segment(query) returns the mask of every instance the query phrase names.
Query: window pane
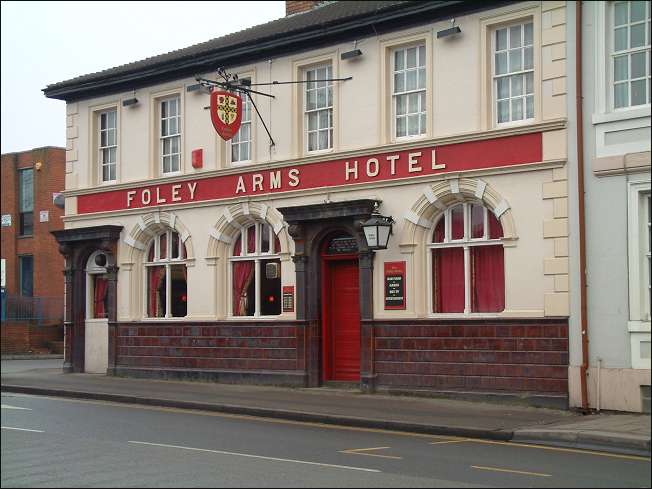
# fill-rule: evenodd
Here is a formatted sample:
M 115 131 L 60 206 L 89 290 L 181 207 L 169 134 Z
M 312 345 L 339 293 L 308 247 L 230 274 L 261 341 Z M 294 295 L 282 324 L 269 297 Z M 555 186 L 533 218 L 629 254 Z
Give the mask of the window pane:
M 420 116 L 420 134 L 425 134 L 426 130 L 427 119 L 425 113 L 422 113 Z
M 171 172 L 175 172 L 179 171 L 180 167 L 180 156 L 178 154 L 171 156 Z
M 408 97 L 408 113 L 415 113 L 419 112 L 419 94 L 415 93 L 414 94 L 410 94 Z
M 314 110 L 316 107 L 316 92 L 314 91 L 308 91 L 307 93 L 306 106 L 306 110 Z
M 308 114 L 308 130 L 311 131 L 317 130 L 318 116 L 317 112 L 313 112 Z
M 523 95 L 523 79 L 522 75 L 518 75 L 516 76 L 512 76 L 511 79 L 511 95 L 512 97 L 516 96 L 520 96 Z
M 496 31 L 496 50 L 498 51 L 505 50 L 507 47 L 507 29 L 501 29 Z
M 408 118 L 408 135 L 412 136 L 420 134 L 419 125 L 419 116 L 417 115 L 409 115 Z
M 281 314 L 281 267 L 280 260 L 261 260 L 260 300 L 261 310 L 261 315 L 277 315 Z
M 634 107 L 634 105 L 641 105 L 646 103 L 646 86 L 645 88 L 646 80 L 641 80 L 633 81 L 631 84 L 631 103 Z
M 464 238 L 464 207 L 461 203 L 451 209 L 451 239 L 455 240 Z
M 308 134 L 308 151 L 313 151 L 317 149 L 317 132 L 313 132 Z
M 168 105 L 167 101 L 162 101 L 161 104 L 161 118 L 167 118 L 168 116 Z
M 418 66 L 424 67 L 426 63 L 425 62 L 425 57 L 426 53 L 425 46 L 420 46 L 418 47 L 419 55 L 419 60 Z
M 507 52 L 503 52 L 495 54 L 495 75 L 507 74 Z
M 532 47 L 528 47 L 524 49 L 524 69 L 532 69 L 533 67 L 533 49 Z
M 509 77 L 504 77 L 497 79 L 497 99 L 504 99 L 509 98 L 509 84 L 510 80 Z
M 417 50 L 414 46 L 413 48 L 409 48 L 407 49 L 406 60 L 406 67 L 408 68 L 412 68 L 416 67 L 417 59 Z
M 100 130 L 106 129 L 107 125 L 107 113 L 101 113 L 100 116 Z
M 523 118 L 523 102 L 522 98 L 517 98 L 519 99 L 512 99 L 511 104 L 512 102 L 512 121 L 522 120 Z
M 29 212 L 33 211 L 33 169 L 27 169 L 19 171 L 20 199 L 20 212 Z
M 319 115 L 319 127 L 320 129 L 324 129 L 329 127 L 329 110 L 323 110 L 318 113 Z
M 520 49 L 509 50 L 509 72 L 516 72 L 522 70 L 522 50 Z
M 179 251 L 179 240 L 180 238 L 178 233 L 174 232 L 171 235 L 171 253 L 170 258 L 175 259 L 180 258 Z
M 108 127 L 111 128 L 115 129 L 117 125 L 117 112 L 115 111 L 112 111 L 108 112 Z
M 417 86 L 417 70 L 406 71 L 406 90 L 410 91 L 412 90 L 416 90 Z
M 91 288 L 90 305 L 91 309 L 88 316 L 94 318 L 106 318 L 108 307 L 107 301 L 108 297 L 108 282 L 105 275 L 92 275 L 88 277 L 91 281 Z
M 514 26 L 510 28 L 510 48 L 514 48 L 519 47 L 522 45 L 521 34 L 521 27 L 519 24 L 518 26 Z
M 433 292 L 433 311 L 437 313 L 464 313 L 465 299 L 464 256 L 463 248 L 444 248 L 432 250 L 432 273 L 434 289 Z
M 402 72 L 394 75 L 394 93 L 399 93 L 405 91 L 405 74 L 406 73 Z
M 256 227 L 257 226 L 253 225 L 248 228 L 246 232 L 247 238 L 247 254 L 254 254 L 256 251 Z
M 159 236 L 159 251 L 160 249 L 159 255 L 160 259 L 165 259 L 168 257 L 167 254 L 167 233 L 165 233 Z
M 435 228 L 433 235 L 433 243 L 443 243 L 445 239 L 445 213 L 439 220 Z
M 624 56 L 619 56 L 614 58 L 614 80 L 619 81 L 628 79 L 628 56 L 626 55 Z
M 178 118 L 174 117 L 175 118 L 170 119 L 168 128 L 169 130 L 169 134 L 176 134 L 179 132 L 178 129 Z
M 255 311 L 255 261 L 238 261 L 232 263 L 232 312 L 234 316 L 253 316 Z
M 396 111 L 397 115 L 402 115 L 406 114 L 406 109 L 407 109 L 406 105 L 407 97 L 406 95 L 401 95 L 396 97 Z
M 426 75 L 425 68 L 422 68 L 418 70 L 418 88 L 423 89 L 425 88 L 426 84 Z
M 500 312 L 504 310 L 504 256 L 502 244 L 497 246 L 476 246 L 471 248 L 472 277 L 471 290 L 471 308 L 472 312 Z
M 20 292 L 21 296 L 28 297 L 33 297 L 33 256 L 19 256 L 20 280 Z
M 525 46 L 529 46 L 533 44 L 533 24 L 531 23 L 527 23 L 529 24 L 525 24 L 524 31 L 524 44 Z
M 497 107 L 499 108 L 497 109 L 498 115 L 498 123 L 508 122 L 509 120 L 509 100 L 504 100 L 506 101 L 499 101 Z
M 406 124 L 407 122 L 405 117 L 398 117 L 396 121 L 396 135 L 397 137 L 401 137 L 406 136 Z
M 261 224 L 261 253 L 270 252 L 270 226 L 266 224 Z
M 169 139 L 170 143 L 170 153 L 175 154 L 179 153 L 179 148 L 180 138 L 177 136 Z
M 471 207 L 471 238 L 482 238 L 484 235 L 484 214 L 485 210 L 483 206 L 473 204 Z
M 643 46 L 645 45 L 645 24 L 641 23 L 630 27 L 630 47 L 633 48 Z
M 614 25 L 617 26 L 622 25 L 627 23 L 628 19 L 627 11 L 628 7 L 627 2 L 619 2 L 615 4 L 615 21 Z
M 235 242 L 233 250 L 233 256 L 240 256 L 241 254 L 241 242 L 242 244 L 241 234 L 238 234 L 237 240 Z
M 631 65 L 632 79 L 640 78 L 646 76 L 646 59 L 649 55 L 649 52 L 640 52 L 631 55 Z
M 534 100 L 532 95 L 526 97 L 526 117 L 529 119 L 534 118 L 533 100 Z
M 399 51 L 395 51 L 394 56 L 395 61 L 394 68 L 395 71 L 403 70 L 404 68 L 404 51 L 402 50 L 397 50 Z
M 329 132 L 326 130 L 322 130 L 324 131 L 319 131 L 319 148 L 320 150 L 329 149 L 330 147 L 329 140 L 328 135 L 329 137 Z
M 21 236 L 29 236 L 33 235 L 33 212 L 32 211 L 28 212 L 20 212 L 20 229 L 19 231 Z
M 103 175 L 102 177 L 104 182 L 112 180 L 110 172 L 110 165 L 103 165 L 102 167 Z
M 425 91 L 423 92 L 421 92 L 419 96 L 420 98 L 420 111 L 425 112 L 426 110 L 426 95 Z
M 627 50 L 627 31 L 628 31 L 627 27 L 622 27 L 624 28 L 619 28 L 615 29 L 615 51 Z
M 635 22 L 645 20 L 646 15 L 646 3 L 648 2 L 642 1 L 632 1 L 630 4 L 630 22 Z
M 153 267 L 146 267 L 147 273 L 147 305 L 148 317 L 165 317 L 166 309 L 166 273 L 165 266 L 155 266 Z
M 489 239 L 497 239 L 502 238 L 503 234 L 502 227 L 500 223 L 496 217 L 494 213 L 488 210 L 487 212 L 488 222 L 488 226 L 489 230 L 488 231 Z
M 248 161 L 250 158 L 250 144 L 248 141 L 247 143 L 243 143 L 240 148 L 240 153 L 241 161 Z
M 532 94 L 533 92 L 533 73 L 527 73 L 526 76 L 526 93 L 528 94 Z
M 323 108 L 327 106 L 327 94 L 326 90 L 320 89 L 322 90 L 317 90 L 317 96 L 316 107 L 319 108 Z
M 619 108 L 628 106 L 629 104 L 628 83 L 624 82 L 626 83 L 621 83 L 614 86 L 614 104 L 615 108 Z
M 187 314 L 187 279 L 186 275 L 187 271 L 185 265 L 176 265 L 170 266 L 171 286 L 170 295 L 171 293 L 170 302 L 171 309 L 170 312 L 172 317 L 185 317 Z

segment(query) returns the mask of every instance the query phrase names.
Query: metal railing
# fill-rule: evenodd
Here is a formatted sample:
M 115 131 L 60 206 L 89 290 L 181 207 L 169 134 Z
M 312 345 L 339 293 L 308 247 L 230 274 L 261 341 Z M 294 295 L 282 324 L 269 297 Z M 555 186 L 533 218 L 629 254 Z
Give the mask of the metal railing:
M 59 322 L 63 323 L 64 309 L 64 301 L 63 297 L 28 297 L 2 294 L 1 315 L 2 323 L 21 322 L 29 322 L 37 325 L 50 324 Z

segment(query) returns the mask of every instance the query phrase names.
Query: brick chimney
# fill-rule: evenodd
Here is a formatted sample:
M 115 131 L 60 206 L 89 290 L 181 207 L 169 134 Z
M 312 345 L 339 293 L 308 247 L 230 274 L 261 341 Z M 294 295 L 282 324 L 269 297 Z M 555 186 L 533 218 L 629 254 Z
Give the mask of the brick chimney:
M 286 16 L 294 14 L 306 12 L 314 8 L 323 1 L 298 1 L 286 1 Z

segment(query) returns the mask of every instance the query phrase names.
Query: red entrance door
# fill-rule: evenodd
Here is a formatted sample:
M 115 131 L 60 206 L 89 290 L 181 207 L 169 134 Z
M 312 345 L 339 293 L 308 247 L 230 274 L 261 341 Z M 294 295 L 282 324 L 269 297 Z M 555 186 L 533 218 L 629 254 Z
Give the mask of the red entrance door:
M 323 290 L 324 358 L 324 380 L 347 381 L 360 381 L 360 334 L 359 283 L 358 262 L 354 259 L 335 259 L 329 257 L 325 258 Z

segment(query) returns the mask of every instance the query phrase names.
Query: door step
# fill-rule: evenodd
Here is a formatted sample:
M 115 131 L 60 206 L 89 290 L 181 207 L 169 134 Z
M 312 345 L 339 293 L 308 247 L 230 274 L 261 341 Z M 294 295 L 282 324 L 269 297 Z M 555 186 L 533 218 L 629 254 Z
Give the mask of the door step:
M 360 382 L 342 381 L 325 381 L 322 385 L 322 387 L 335 389 L 358 390 L 360 389 Z

